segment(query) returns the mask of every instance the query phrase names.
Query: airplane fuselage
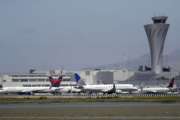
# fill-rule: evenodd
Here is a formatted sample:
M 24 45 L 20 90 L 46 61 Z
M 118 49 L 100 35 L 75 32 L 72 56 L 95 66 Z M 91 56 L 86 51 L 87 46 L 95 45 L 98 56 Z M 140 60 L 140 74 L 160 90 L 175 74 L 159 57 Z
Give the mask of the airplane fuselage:
M 148 88 L 143 88 L 142 91 L 144 93 L 166 93 L 171 91 L 172 89 L 171 88 L 163 87 L 146 87 Z
M 27 92 L 40 91 L 47 90 L 50 88 L 48 87 L 3 87 L 0 91 L 0 93 L 14 93 L 18 92 L 16 93 L 21 92 Z
M 113 84 L 101 84 L 97 85 L 84 85 L 83 88 L 85 91 L 91 91 L 94 92 L 92 91 L 102 92 L 106 92 L 112 89 L 113 89 Z M 137 88 L 131 84 L 115 84 L 114 88 L 115 86 L 115 91 L 120 92 L 125 91 L 129 92 L 138 90 L 138 88 Z

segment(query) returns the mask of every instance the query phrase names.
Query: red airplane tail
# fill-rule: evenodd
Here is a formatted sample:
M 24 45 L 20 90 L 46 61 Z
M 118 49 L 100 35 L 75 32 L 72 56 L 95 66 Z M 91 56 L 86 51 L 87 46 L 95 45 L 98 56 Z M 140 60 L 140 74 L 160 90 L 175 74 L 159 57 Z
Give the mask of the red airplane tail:
M 173 88 L 175 81 L 175 79 L 173 77 L 170 81 L 168 86 L 166 87 L 170 88 Z
M 61 83 L 62 79 L 62 78 L 61 74 L 58 79 L 55 79 L 51 76 L 49 76 L 49 80 L 51 83 L 51 87 L 59 87 Z

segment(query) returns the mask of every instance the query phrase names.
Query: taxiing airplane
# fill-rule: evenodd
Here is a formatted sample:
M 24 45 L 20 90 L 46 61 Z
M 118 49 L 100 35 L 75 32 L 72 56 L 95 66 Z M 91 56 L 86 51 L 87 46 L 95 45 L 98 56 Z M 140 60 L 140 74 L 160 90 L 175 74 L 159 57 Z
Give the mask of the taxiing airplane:
M 131 84 L 99 84 L 95 85 L 82 85 L 78 87 L 81 88 L 83 92 L 94 93 L 109 93 L 107 94 L 116 93 L 131 93 L 139 90 L 138 89 L 138 88 L 134 86 Z M 81 79 L 79 75 L 77 73 L 76 75 L 78 79 L 77 81 L 79 81 Z
M 142 93 L 166 93 L 176 91 L 176 87 L 174 87 L 175 80 L 173 77 L 170 81 L 168 86 L 166 87 L 146 87 L 142 88 L 141 92 L 142 90 Z
M 88 92 L 88 91 L 93 93 L 94 92 L 110 93 L 131 93 L 138 90 L 138 88 L 137 88 L 131 84 L 99 84 L 97 85 L 86 85 L 82 86 L 83 90 L 84 91 Z

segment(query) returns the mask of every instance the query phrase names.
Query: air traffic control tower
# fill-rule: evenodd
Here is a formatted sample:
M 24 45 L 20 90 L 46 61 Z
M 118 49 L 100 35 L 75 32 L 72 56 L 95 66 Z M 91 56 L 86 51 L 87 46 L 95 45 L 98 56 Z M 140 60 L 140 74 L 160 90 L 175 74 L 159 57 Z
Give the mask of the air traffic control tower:
M 157 17 L 152 17 L 153 23 L 154 24 L 148 24 L 144 26 L 148 39 L 149 43 L 151 58 L 151 65 L 152 71 L 156 73 L 157 74 L 161 73 L 162 71 L 162 63 L 163 55 L 162 57 L 164 45 L 165 39 L 169 26 L 169 24 L 166 24 L 167 17 L 165 16 L 155 16 Z

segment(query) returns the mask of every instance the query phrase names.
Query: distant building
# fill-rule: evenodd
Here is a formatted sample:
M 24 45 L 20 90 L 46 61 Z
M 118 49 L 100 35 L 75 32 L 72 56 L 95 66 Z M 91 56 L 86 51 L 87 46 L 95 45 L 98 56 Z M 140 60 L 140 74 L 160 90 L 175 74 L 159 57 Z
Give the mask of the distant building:
M 88 84 L 92 85 L 93 84 L 97 84 L 96 77 L 96 75 L 98 71 L 96 70 L 84 70 L 80 72 L 81 79 L 86 83 L 84 84 Z
M 97 72 L 96 77 L 97 84 L 113 84 L 113 71 L 99 71 L 101 72 Z
M 86 84 L 111 84 L 121 82 L 119 81 L 124 81 L 128 79 L 134 75 L 134 72 L 122 69 L 123 70 L 85 70 L 81 71 L 80 76 L 81 74 L 81 77 L 84 81 Z
M 43 72 L 39 73 L 34 72 L 32 73 L 28 73 L 12 74 L 7 74 L 1 75 L 0 80 L 0 85 L 2 85 L 4 87 L 46 87 L 51 86 L 50 82 L 48 78 L 49 74 L 48 72 L 44 72 L 43 74 Z M 63 79 L 61 83 L 61 86 L 67 86 L 71 85 L 75 86 L 77 82 L 72 80 L 73 74 L 74 73 L 65 73 L 65 76 L 64 74 Z M 56 78 L 58 77 L 58 74 L 54 74 L 53 77 Z
M 151 67 L 154 73 L 158 74 L 162 72 L 162 61 L 163 57 L 162 57 L 164 45 L 165 39 L 169 26 L 169 24 L 166 24 L 167 17 L 165 16 L 155 16 L 157 17 L 152 17 L 153 23 L 154 24 L 148 24 L 144 26 L 148 39 L 149 43 L 150 50 L 151 56 Z
M 116 70 L 112 73 L 114 73 L 113 78 L 114 82 L 117 83 L 121 82 L 122 81 L 127 81 L 125 80 L 129 79 L 134 76 L 135 72 L 133 71 L 131 71 L 124 69 L 120 70 Z

